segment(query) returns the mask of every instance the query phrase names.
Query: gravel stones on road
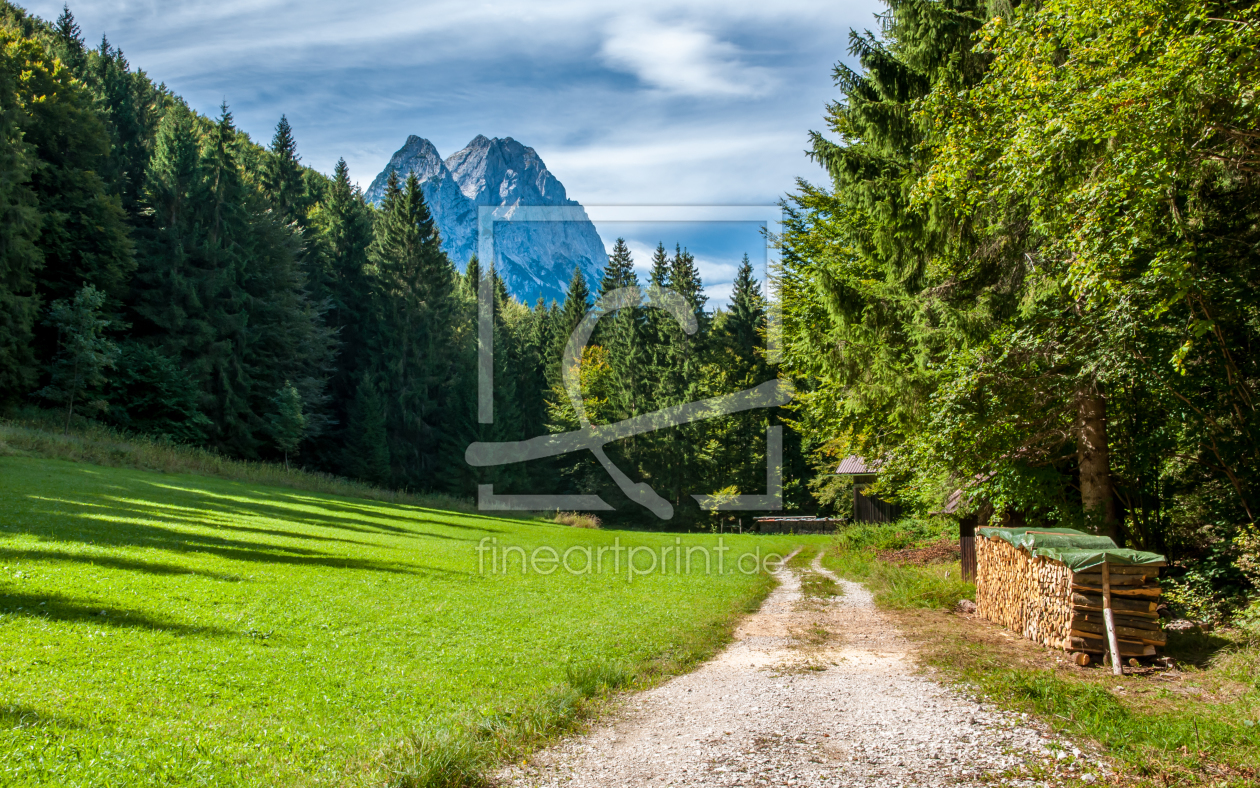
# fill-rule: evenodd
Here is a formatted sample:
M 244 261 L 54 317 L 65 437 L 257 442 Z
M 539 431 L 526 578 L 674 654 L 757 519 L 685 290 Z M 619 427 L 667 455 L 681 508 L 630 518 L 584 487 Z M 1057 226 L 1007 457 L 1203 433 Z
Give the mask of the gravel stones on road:
M 632 697 L 589 733 L 539 752 L 527 764 L 510 767 L 498 774 L 499 784 L 524 787 L 610 788 L 614 786 L 861 786 L 1056 785 L 1069 776 L 1084 777 L 1092 770 L 1079 767 L 1079 751 L 1020 716 L 991 709 L 918 673 L 907 643 L 888 619 L 878 613 L 863 586 L 842 580 L 843 596 L 827 600 L 801 598 L 799 572 L 784 568 L 778 574 L 780 584 L 758 611 L 743 621 L 729 648 L 694 672 Z M 830 576 L 815 559 L 813 570 Z

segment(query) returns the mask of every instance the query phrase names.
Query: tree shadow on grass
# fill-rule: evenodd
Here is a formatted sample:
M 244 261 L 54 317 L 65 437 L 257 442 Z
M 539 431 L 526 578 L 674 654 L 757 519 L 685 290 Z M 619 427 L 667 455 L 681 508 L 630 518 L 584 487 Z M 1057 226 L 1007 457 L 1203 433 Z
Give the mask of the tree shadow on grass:
M 51 594 L 24 594 L 0 592 L 0 615 L 72 623 L 90 623 L 96 626 L 162 631 L 180 635 L 241 636 L 239 633 L 213 626 L 191 625 L 157 618 L 143 612 L 84 600 L 75 600 Z
M 357 520 L 376 525 L 375 520 L 386 520 L 409 525 L 420 523 L 437 525 L 443 527 L 489 533 L 504 533 L 506 529 L 453 523 L 435 516 L 443 513 L 439 510 L 406 504 L 380 503 L 375 505 L 368 503 L 360 504 L 342 500 L 334 501 L 314 498 L 298 494 L 282 493 L 273 497 L 288 499 L 303 505 L 314 506 L 351 515 Z M 501 523 L 503 518 L 495 518 L 477 513 L 459 512 L 450 512 L 449 516 L 459 518 Z M 416 516 L 406 516 L 379 512 L 380 507 L 387 507 L 402 512 L 414 512 Z M 379 525 L 390 530 L 411 530 L 405 528 L 399 529 L 395 527 Z
M 304 540 L 335 542 L 377 549 L 389 547 L 378 543 L 308 534 L 302 532 L 260 528 L 229 523 L 240 514 L 215 506 L 206 506 L 197 514 L 191 514 L 188 507 L 169 505 L 151 501 L 137 502 L 129 500 L 106 499 L 109 504 L 88 504 L 62 500 L 64 504 L 94 508 L 110 507 L 115 511 L 125 512 L 138 519 L 155 519 L 161 522 L 194 527 L 256 534 L 299 541 Z M 400 535 L 416 538 L 427 538 L 468 542 L 474 542 L 472 538 L 461 537 L 418 531 L 411 531 Z M 298 553 L 319 554 L 315 549 L 274 545 L 275 549 Z M 381 535 L 376 532 L 364 531 L 373 535 Z
M 58 506 L 70 507 L 77 504 L 37 500 L 33 513 L 40 516 L 26 519 L 57 524 L 52 527 L 27 527 L 20 530 L 38 537 L 63 541 L 78 541 L 100 546 L 122 546 L 151 548 L 179 552 L 207 553 L 231 560 L 257 563 L 362 570 L 417 576 L 457 576 L 469 573 L 418 565 L 351 557 L 305 548 L 267 544 L 169 528 L 161 522 L 161 515 L 136 509 L 85 503 L 80 511 L 63 511 Z M 213 528 L 217 526 L 192 521 L 201 528 Z
M 1167 642 L 1164 653 L 1180 663 L 1201 668 L 1207 667 L 1218 654 L 1237 645 L 1233 640 L 1212 633 L 1196 630 L 1167 631 Z
M 68 562 L 128 571 L 137 571 L 153 574 L 169 576 L 192 575 L 228 582 L 239 582 L 248 579 L 237 575 L 218 573 L 170 564 L 122 558 L 97 554 L 85 554 L 51 550 L 28 550 L 0 549 L 0 561 L 49 562 Z
M 79 729 L 84 727 L 81 723 L 74 719 L 53 714 L 48 714 L 27 706 L 0 703 L 0 729 L 11 728 L 56 727 L 66 729 Z
M 299 522 L 305 525 L 319 525 L 364 533 L 384 533 L 403 536 L 459 539 L 455 537 L 416 530 L 415 526 L 422 524 L 436 525 L 443 528 L 491 532 L 500 532 L 491 529 L 460 525 L 429 517 L 423 518 L 405 517 L 381 513 L 371 506 L 351 504 L 282 493 L 257 493 L 242 489 L 232 495 L 211 491 L 145 481 L 168 494 L 187 496 L 196 501 L 197 507 L 237 515 L 249 515 L 270 519 Z M 285 504 L 290 501 L 298 506 Z

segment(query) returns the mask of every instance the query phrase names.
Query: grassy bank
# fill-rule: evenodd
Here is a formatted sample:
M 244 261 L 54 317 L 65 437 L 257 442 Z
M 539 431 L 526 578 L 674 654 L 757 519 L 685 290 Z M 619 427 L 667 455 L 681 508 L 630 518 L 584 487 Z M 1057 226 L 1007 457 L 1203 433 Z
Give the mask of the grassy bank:
M 645 683 L 689 667 L 725 642 L 736 616 L 756 605 L 772 584 L 766 575 L 734 572 L 733 559 L 746 549 L 784 551 L 811 538 L 724 536 L 724 573 L 675 572 L 673 546 L 715 547 L 718 538 L 571 528 L 207 477 L 23 457 L 0 457 L 0 785 L 477 785 L 489 765 L 522 752 L 579 722 L 609 689 Z M 665 551 L 667 569 L 631 578 L 620 572 L 494 571 L 478 546 L 572 549 L 571 566 L 581 568 L 583 550 L 617 545 Z M 636 556 L 639 569 L 647 569 L 648 549 Z
M 237 460 L 204 449 L 164 442 L 141 435 L 125 434 L 92 422 L 83 422 L 66 433 L 46 421 L 0 420 L 0 457 L 9 456 L 64 460 L 118 468 L 207 476 L 253 484 L 397 503 L 412 504 L 457 511 L 475 511 L 471 502 L 447 496 L 428 496 L 384 489 L 333 475 L 286 467 L 280 464 Z
M 1166 653 L 1178 661 L 1178 670 L 1120 677 L 1098 667 L 1081 668 L 1068 662 L 1062 653 L 1039 647 L 987 622 L 954 613 L 957 600 L 973 596 L 974 588 L 960 581 L 957 564 L 905 565 L 881 560 L 876 556 L 894 542 L 898 548 L 930 545 L 940 538 L 931 523 L 905 523 L 855 529 L 838 538 L 826 553 L 825 564 L 846 577 L 867 583 L 880 606 L 900 621 L 904 634 L 916 642 L 923 661 L 1001 706 L 1034 714 L 1063 734 L 1078 741 L 1090 741 L 1114 762 L 1119 783 L 1144 786 L 1253 786 L 1260 776 L 1260 639 L 1241 631 L 1187 634 L 1170 633 Z

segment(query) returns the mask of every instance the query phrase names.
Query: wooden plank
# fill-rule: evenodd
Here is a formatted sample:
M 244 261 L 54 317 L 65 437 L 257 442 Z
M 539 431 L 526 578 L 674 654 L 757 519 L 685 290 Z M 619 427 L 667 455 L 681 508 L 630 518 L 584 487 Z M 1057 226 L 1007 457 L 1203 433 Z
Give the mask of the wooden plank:
M 1136 566 L 1111 564 L 1109 570 L 1111 574 L 1142 574 L 1150 576 L 1157 576 L 1161 567 L 1165 566 L 1164 562 L 1141 565 Z M 1083 571 L 1094 571 L 1092 569 Z
M 1108 563 L 1104 560 L 1102 567 L 1102 572 L 1104 620 L 1108 640 L 1112 666 L 1113 675 L 1123 675 L 1123 669 L 1118 641 L 1113 618 L 1111 588 L 1110 588 Z
M 1138 613 L 1155 614 L 1157 609 L 1157 603 L 1144 600 L 1122 598 L 1112 600 L 1112 607 L 1116 612 L 1129 614 Z M 1102 610 L 1104 606 L 1102 596 L 1089 595 L 1072 592 L 1072 603 L 1076 606 Z
M 1144 575 L 1140 574 L 1122 575 L 1112 574 L 1110 578 L 1113 590 L 1118 586 L 1141 586 L 1158 575 Z M 1102 578 L 1101 572 L 1088 572 L 1084 573 L 1073 573 L 1071 581 L 1074 584 L 1088 585 L 1101 588 Z
M 1067 647 L 1075 651 L 1080 651 L 1098 654 L 1106 654 L 1109 648 L 1107 641 L 1101 638 L 1086 638 L 1073 636 L 1068 639 Z M 1155 645 L 1147 644 L 1125 640 L 1120 640 L 1119 645 L 1121 657 L 1136 656 L 1154 656 L 1158 653 Z
M 1147 630 L 1161 631 L 1161 625 L 1157 619 L 1141 617 L 1135 615 L 1113 611 L 1113 615 L 1117 626 L 1122 626 Z M 1073 624 L 1080 622 L 1100 626 L 1104 624 L 1101 611 L 1074 611 L 1071 620 Z
M 1123 638 L 1148 644 L 1161 645 L 1166 644 L 1166 635 L 1161 631 L 1130 628 L 1117 625 L 1114 630 L 1118 638 Z M 1091 623 L 1073 622 L 1070 635 L 1080 637 L 1098 637 L 1106 634 L 1105 626 Z
M 1158 587 L 1144 587 L 1140 588 L 1126 587 L 1113 587 L 1109 589 L 1111 596 L 1135 597 L 1140 598 L 1152 598 L 1160 596 L 1162 589 Z M 1080 585 L 1073 583 L 1072 590 L 1077 593 L 1102 594 L 1104 590 L 1102 587 L 1092 587 Z

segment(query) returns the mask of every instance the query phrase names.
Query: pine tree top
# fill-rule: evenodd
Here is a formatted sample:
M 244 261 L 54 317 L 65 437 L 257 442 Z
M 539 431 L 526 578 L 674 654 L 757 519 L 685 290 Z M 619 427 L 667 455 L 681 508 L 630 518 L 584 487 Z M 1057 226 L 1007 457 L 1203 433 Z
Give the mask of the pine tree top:
M 662 288 L 668 288 L 671 283 L 671 266 L 669 257 L 662 241 L 653 253 L 652 266 L 649 276 L 649 281 L 651 285 Z
M 300 161 L 300 156 L 296 153 L 297 148 L 290 124 L 286 115 L 282 114 L 273 137 L 270 150 L 277 155 L 295 162 Z
M 601 283 L 600 292 L 601 296 L 620 288 L 629 287 L 638 285 L 638 277 L 634 270 L 633 258 L 625 239 L 619 237 L 616 241 L 612 252 L 609 257 Z
M 683 296 L 694 309 L 701 310 L 708 300 L 703 291 L 703 283 L 694 256 L 678 244 L 674 257 L 670 263 L 670 285 L 673 290 Z
M 59 38 L 65 43 L 69 44 L 74 43 L 81 47 L 83 43 L 80 26 L 77 23 L 67 4 L 63 6 L 63 10 L 56 21 L 55 25 Z

